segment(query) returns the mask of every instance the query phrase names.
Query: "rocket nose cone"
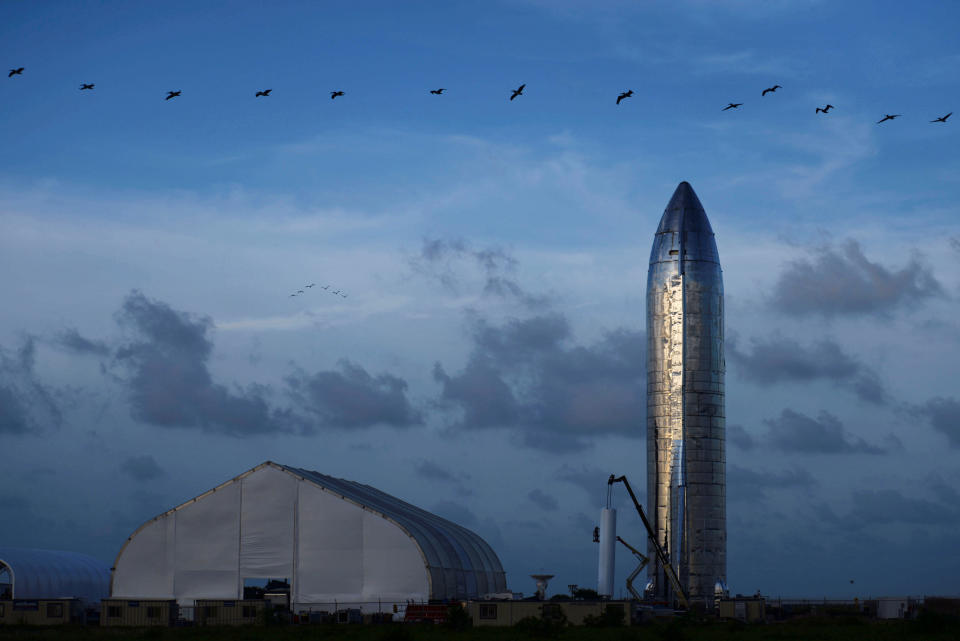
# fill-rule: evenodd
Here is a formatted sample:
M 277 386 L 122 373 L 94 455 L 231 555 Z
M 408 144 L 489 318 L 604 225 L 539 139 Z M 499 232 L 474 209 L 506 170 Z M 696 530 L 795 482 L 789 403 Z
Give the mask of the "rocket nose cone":
M 657 233 L 687 231 L 714 234 L 703 207 L 689 182 L 684 181 L 679 184 L 665 209 L 658 228 Z

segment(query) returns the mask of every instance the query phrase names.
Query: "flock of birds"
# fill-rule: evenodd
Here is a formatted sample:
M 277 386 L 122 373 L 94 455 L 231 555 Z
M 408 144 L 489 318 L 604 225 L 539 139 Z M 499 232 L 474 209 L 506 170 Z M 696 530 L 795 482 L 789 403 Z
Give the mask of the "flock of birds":
M 333 295 L 337 295 L 343 298 L 347 298 L 348 294 L 345 292 L 338 289 L 331 291 L 331 285 L 327 284 L 320 288 L 322 291 L 326 291 Z M 303 289 L 298 289 L 296 292 L 289 294 L 289 297 L 296 297 L 305 293 L 305 290 L 310 289 L 316 286 L 316 283 L 311 283 L 306 285 L 305 285 Z
M 510 92 L 509 100 L 512 101 L 523 94 L 526 85 L 525 83 Z M 632 97 L 634 93 L 632 89 L 620 93 L 616 99 L 616 104 L 620 105 L 623 100 Z M 765 97 L 769 93 L 773 93 L 782 88 L 778 83 L 761 91 L 761 97 Z M 815 114 L 827 114 L 835 106 L 828 104 L 823 107 L 816 107 Z M 25 67 L 11 68 L 8 74 L 8 78 L 23 74 Z M 878 124 L 901 117 L 903 114 L 885 114 L 883 118 L 876 123 Z M 255 92 L 255 98 L 264 97 L 269 97 L 272 89 L 263 89 Z M 953 112 L 949 112 L 945 115 L 930 121 L 932 123 L 946 123 Z M 165 100 L 169 100 L 181 96 L 182 90 L 168 91 Z M 744 103 L 729 102 L 721 111 L 725 111 L 741 107 Z M 329 92 L 331 100 L 346 95 L 343 90 L 334 90 Z M 94 90 L 95 83 L 82 83 L 79 90 Z M 447 88 L 439 88 L 428 91 L 433 95 L 442 95 Z

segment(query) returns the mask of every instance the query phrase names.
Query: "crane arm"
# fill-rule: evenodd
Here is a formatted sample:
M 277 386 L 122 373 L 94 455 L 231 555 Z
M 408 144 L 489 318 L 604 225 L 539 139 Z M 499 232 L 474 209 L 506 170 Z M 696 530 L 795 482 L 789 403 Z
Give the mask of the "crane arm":
M 611 486 L 615 483 L 622 482 L 627 490 L 642 521 L 647 531 L 649 539 L 653 543 L 657 557 L 667 576 L 682 607 L 689 608 L 688 602 L 675 571 L 669 562 L 662 548 L 657 540 L 654 532 L 633 490 L 625 476 L 617 477 L 611 473 L 607 484 Z

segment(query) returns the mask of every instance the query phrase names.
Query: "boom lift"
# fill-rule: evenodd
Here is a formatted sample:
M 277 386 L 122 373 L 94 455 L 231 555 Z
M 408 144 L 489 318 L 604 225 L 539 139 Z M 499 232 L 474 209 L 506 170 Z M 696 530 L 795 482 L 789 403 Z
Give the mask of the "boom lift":
M 636 568 L 628 577 L 626 581 L 626 586 L 631 595 L 638 601 L 642 601 L 643 597 L 639 594 L 633 586 L 633 582 L 646 566 L 649 562 L 649 558 L 641 553 L 618 535 L 616 539 L 634 554 L 634 555 L 640 562 Z
M 608 487 L 618 482 L 623 482 L 646 529 L 649 539 L 653 544 L 659 561 L 673 589 L 680 606 L 685 609 L 689 609 L 689 604 L 675 571 L 657 540 L 654 532 L 638 500 L 625 476 L 616 477 L 612 473 L 608 480 Z

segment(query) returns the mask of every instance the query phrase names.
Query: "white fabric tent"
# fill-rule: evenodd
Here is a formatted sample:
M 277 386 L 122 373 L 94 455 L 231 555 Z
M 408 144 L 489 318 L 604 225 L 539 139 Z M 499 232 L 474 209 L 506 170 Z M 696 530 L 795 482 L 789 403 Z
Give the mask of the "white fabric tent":
M 505 574 L 495 553 L 477 534 L 368 486 L 268 461 L 204 494 L 145 523 L 127 541 L 117 558 L 112 577 L 111 596 L 123 598 L 175 598 L 183 605 L 198 599 L 240 599 L 247 579 L 290 579 L 292 607 L 300 608 L 318 604 L 401 603 L 434 599 L 466 599 L 506 590 Z

